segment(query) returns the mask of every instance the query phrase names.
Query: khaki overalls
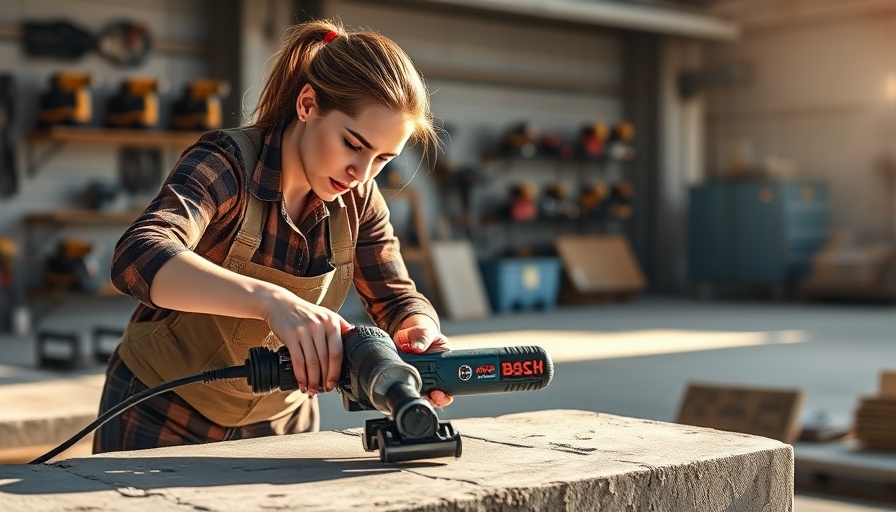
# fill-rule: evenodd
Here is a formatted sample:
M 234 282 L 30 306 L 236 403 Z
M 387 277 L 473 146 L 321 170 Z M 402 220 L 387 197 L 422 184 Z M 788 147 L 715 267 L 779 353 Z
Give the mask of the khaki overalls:
M 264 321 L 195 313 L 174 312 L 159 322 L 139 322 L 128 326 L 119 348 L 120 357 L 140 381 L 150 387 L 215 368 L 244 364 L 250 347 L 265 346 L 275 350 L 282 345 Z M 353 268 L 353 248 L 347 215 L 341 201 L 328 202 L 331 271 L 316 277 L 298 277 L 250 262 L 259 245 L 265 220 L 265 203 L 251 194 L 247 211 L 240 229 L 223 265 L 227 269 L 284 287 L 303 299 L 335 311 L 341 307 L 351 285 Z M 291 393 L 277 392 L 262 396 L 254 395 L 243 378 L 182 386 L 174 391 L 209 420 L 226 427 L 236 427 L 280 418 L 297 410 L 307 400 L 307 396 L 297 391 Z

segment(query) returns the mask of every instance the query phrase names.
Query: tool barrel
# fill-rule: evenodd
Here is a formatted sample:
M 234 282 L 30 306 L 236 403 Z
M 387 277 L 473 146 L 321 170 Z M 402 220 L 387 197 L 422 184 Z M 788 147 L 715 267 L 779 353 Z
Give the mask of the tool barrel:
M 553 375 L 553 362 L 543 348 L 536 346 L 517 346 L 480 349 L 454 350 L 416 355 L 402 354 L 402 358 L 417 369 L 422 379 L 424 392 L 437 388 L 452 396 L 538 390 L 544 388 L 551 382 Z

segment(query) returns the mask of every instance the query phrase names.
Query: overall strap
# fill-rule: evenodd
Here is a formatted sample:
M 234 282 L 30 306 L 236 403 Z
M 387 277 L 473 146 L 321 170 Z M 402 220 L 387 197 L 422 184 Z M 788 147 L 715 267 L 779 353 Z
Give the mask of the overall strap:
M 258 153 L 262 142 L 260 129 L 253 127 L 246 127 L 242 128 L 233 128 L 221 130 L 230 136 L 237 144 L 241 153 L 241 163 L 248 176 L 251 176 L 259 157 Z
M 240 269 L 243 265 L 238 262 L 249 262 L 260 245 L 265 214 L 265 203 L 253 195 L 250 195 L 245 216 L 241 226 L 235 237 L 225 261 L 231 264 L 236 264 Z
M 260 245 L 265 211 L 265 204 L 250 193 L 247 208 L 241 225 L 232 244 L 225 262 L 226 266 L 235 265 L 241 267 L 243 262 L 249 261 Z M 251 179 L 259 158 L 258 154 L 261 143 L 261 133 L 258 128 L 248 127 L 246 128 L 235 128 L 223 130 L 236 142 L 241 154 L 240 160 L 247 179 Z
M 330 236 L 331 264 L 336 267 L 343 265 L 350 264 L 354 258 L 354 244 L 349 226 L 348 217 L 345 206 L 340 205 L 338 201 L 334 201 L 327 205 L 330 212 L 329 224 Z

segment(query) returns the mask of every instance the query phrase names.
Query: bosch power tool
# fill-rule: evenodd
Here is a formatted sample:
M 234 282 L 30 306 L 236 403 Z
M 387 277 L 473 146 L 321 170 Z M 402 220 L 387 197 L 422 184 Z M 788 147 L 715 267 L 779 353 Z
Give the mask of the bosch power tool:
M 344 353 L 342 370 L 338 389 L 346 411 L 376 410 L 386 414 L 385 418 L 366 420 L 362 443 L 365 451 L 379 450 L 381 462 L 395 462 L 438 457 L 460 457 L 462 448 L 460 435 L 449 422 L 440 420 L 435 410 L 422 395 L 434 389 L 454 396 L 543 389 L 552 381 L 553 362 L 541 347 L 529 346 L 457 350 L 419 354 L 399 353 L 394 343 L 385 331 L 371 326 L 358 326 L 343 334 Z M 245 378 L 254 393 L 261 394 L 279 391 L 295 391 L 298 387 L 287 347 L 274 351 L 265 347 L 253 347 L 249 352 L 245 364 L 212 370 L 157 386 L 134 395 L 111 409 L 66 442 L 30 463 L 40 463 L 48 461 L 121 412 L 144 400 L 183 385 L 226 379 Z

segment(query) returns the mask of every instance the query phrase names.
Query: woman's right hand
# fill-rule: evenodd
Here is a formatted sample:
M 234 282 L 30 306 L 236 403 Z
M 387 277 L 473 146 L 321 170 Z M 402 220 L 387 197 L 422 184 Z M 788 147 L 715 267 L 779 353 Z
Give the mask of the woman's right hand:
M 343 319 L 339 314 L 324 307 L 306 301 L 285 289 L 281 288 L 275 291 L 265 303 L 263 317 L 276 337 L 286 346 L 289 351 L 294 371 L 300 390 L 312 396 L 321 388 L 328 392 L 336 388 L 340 375 L 343 357 L 342 333 L 350 330 L 353 326 Z

